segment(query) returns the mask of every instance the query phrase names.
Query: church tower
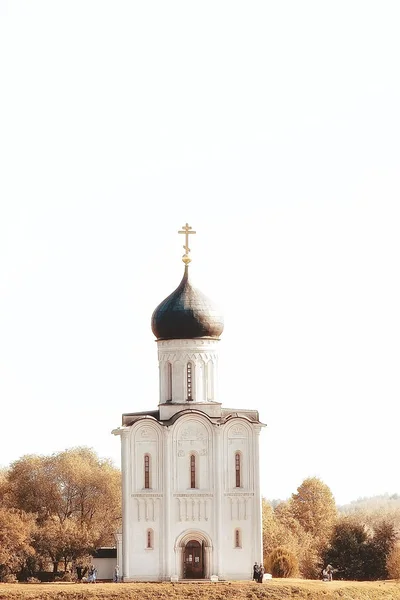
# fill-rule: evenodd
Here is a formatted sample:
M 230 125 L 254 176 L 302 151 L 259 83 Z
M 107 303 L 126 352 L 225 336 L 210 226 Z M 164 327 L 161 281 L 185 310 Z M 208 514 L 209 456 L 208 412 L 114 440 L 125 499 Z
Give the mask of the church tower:
M 123 516 L 122 532 L 117 550 L 124 581 L 140 580 L 151 581 L 188 579 L 235 580 L 252 579 L 252 564 L 262 561 L 261 504 L 259 473 L 259 435 L 263 425 L 256 410 L 223 408 L 217 393 L 219 339 L 223 331 L 223 319 L 220 312 L 206 296 L 192 285 L 189 275 L 190 251 L 187 237 L 194 232 L 187 223 L 179 233 L 185 234 L 184 275 L 178 287 L 153 312 L 151 326 L 157 341 L 159 368 L 159 410 L 123 414 L 121 427 L 112 432 L 121 436 Z

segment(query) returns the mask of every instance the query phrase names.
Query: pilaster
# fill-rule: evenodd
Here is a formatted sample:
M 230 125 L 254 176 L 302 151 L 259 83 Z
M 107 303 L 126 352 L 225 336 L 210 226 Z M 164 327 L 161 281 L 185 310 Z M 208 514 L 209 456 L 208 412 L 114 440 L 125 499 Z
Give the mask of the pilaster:
M 130 520 L 129 516 L 130 508 L 130 454 L 130 437 L 129 439 L 130 428 L 121 428 L 121 459 L 122 481 L 122 555 L 122 578 L 124 580 L 129 578 L 129 526 Z
M 261 426 L 253 426 L 253 444 L 254 466 L 254 561 L 257 561 L 259 564 L 263 562 L 263 552 L 262 529 L 262 508 L 260 488 L 260 472 L 259 449 L 259 438 L 261 430 Z
M 214 471 L 215 483 L 214 487 L 215 491 L 215 519 L 214 523 L 215 537 L 214 568 L 214 574 L 221 578 L 222 578 L 222 499 L 222 484 L 223 468 L 221 432 L 220 425 L 216 425 L 214 430 L 215 440 L 215 448 Z
M 172 443 L 170 427 L 164 427 L 164 466 L 164 524 L 164 558 L 163 562 L 164 570 L 163 579 L 169 579 L 171 575 L 171 555 L 172 551 L 170 542 L 171 536 L 171 479 L 172 475 L 171 452 L 171 445 Z

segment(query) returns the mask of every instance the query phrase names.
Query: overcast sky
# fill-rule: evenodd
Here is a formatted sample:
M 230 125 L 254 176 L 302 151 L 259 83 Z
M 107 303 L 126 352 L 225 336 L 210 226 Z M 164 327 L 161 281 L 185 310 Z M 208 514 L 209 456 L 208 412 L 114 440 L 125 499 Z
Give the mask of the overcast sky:
M 125 413 L 158 407 L 158 362 L 150 321 L 154 307 L 178 285 L 182 275 L 182 237 L 176 233 L 187 220 L 198 233 L 191 241 L 193 282 L 223 307 L 226 327 L 220 344 L 220 399 L 225 407 L 255 407 L 268 427 L 262 433 L 262 494 L 269 498 L 287 498 L 307 476 L 317 476 L 330 486 L 338 504 L 380 493 L 399 493 L 400 307 L 399 259 L 400 193 L 400 5 L 398 1 L 173 1 L 34 0 L 0 0 L 0 464 L 5 465 L 27 453 L 46 454 L 84 444 L 119 464 L 120 438 L 110 435 Z

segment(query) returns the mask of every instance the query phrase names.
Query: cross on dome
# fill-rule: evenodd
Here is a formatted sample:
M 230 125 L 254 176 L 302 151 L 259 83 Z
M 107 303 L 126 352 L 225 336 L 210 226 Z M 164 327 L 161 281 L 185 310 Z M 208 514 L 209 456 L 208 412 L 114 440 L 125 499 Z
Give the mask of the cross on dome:
M 196 231 L 193 231 L 191 226 L 189 226 L 187 222 L 182 228 L 183 229 L 177 232 L 180 234 L 185 234 L 185 244 L 183 247 L 185 251 L 185 253 L 182 258 L 182 261 L 187 265 L 191 262 L 191 258 L 189 256 L 190 249 L 188 245 L 189 241 L 189 235 L 192 234 L 196 234 Z

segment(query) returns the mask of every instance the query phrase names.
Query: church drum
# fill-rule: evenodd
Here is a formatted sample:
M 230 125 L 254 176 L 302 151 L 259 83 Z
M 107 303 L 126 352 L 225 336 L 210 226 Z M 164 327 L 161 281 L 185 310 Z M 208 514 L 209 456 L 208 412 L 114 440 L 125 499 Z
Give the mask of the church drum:
M 184 579 L 204 579 L 203 558 L 203 551 L 202 544 L 195 540 L 191 540 L 186 544 L 184 554 Z

